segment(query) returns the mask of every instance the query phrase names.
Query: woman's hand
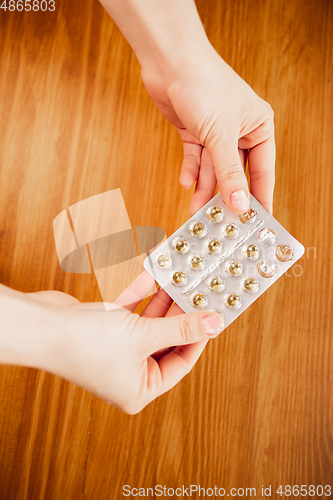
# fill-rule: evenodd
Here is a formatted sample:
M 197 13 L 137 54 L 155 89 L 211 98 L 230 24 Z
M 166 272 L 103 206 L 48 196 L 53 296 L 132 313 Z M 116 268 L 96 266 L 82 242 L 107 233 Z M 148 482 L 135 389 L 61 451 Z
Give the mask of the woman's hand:
M 251 192 L 268 211 L 272 212 L 275 162 L 275 151 L 273 113 L 270 105 L 259 97 L 255 93 L 221 58 L 208 43 L 204 43 L 196 49 L 196 55 L 189 53 L 182 61 L 172 65 L 169 72 L 162 72 L 148 63 L 143 66 L 142 75 L 145 86 L 157 106 L 167 119 L 177 127 L 184 144 L 184 157 L 180 177 L 180 182 L 184 188 L 189 188 L 197 181 L 196 188 L 190 210 L 191 216 L 214 196 L 217 178 L 219 189 L 227 206 L 236 212 L 244 212 L 249 206 L 247 181 L 244 172 L 244 166 L 248 157 L 251 186 Z
M 248 184 L 243 170 L 248 156 L 252 193 L 267 210 L 272 211 L 275 159 L 273 113 L 271 107 L 256 94 L 220 57 L 209 42 L 199 17 L 194 0 L 106 0 L 100 0 L 115 21 L 134 50 L 141 65 L 143 82 L 157 106 L 167 119 L 177 127 L 184 144 L 184 157 L 180 179 L 183 188 L 190 188 L 197 181 L 196 189 L 190 211 L 192 215 L 213 197 L 217 179 L 220 192 L 227 206 L 237 213 L 245 211 L 249 207 Z
M 209 339 L 217 336 L 223 330 L 223 320 L 219 314 L 206 312 L 202 313 L 183 314 L 181 309 L 175 305 L 170 309 L 173 300 L 161 288 L 155 295 L 140 316 L 132 312 L 150 290 L 155 280 L 145 271 L 122 293 L 115 303 L 116 309 L 106 312 L 103 303 L 81 303 L 69 295 L 58 292 L 49 291 L 27 294 L 35 313 L 35 332 L 38 316 L 43 315 L 44 324 L 38 326 L 41 333 L 40 341 L 35 337 L 37 351 L 33 348 L 33 363 L 23 362 L 19 363 L 50 371 L 88 390 L 127 413 L 133 414 L 138 412 L 151 401 L 170 389 L 192 369 Z M 29 320 L 29 316 L 24 324 L 29 332 Z M 40 350 L 40 342 L 44 346 Z

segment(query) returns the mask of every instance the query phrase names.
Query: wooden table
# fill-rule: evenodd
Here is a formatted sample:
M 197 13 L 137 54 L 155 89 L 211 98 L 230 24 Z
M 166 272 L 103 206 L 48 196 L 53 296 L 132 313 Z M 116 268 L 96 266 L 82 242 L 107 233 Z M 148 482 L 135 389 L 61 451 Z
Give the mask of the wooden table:
M 263 1 L 199 0 L 198 8 L 209 38 L 220 54 L 275 110 L 277 150 L 277 175 L 274 216 L 307 248 L 298 267 L 276 283 L 220 337 L 210 343 L 193 371 L 180 384 L 135 416 L 127 416 L 87 392 L 55 376 L 29 368 L 0 367 L 0 499 L 122 499 L 122 487 L 185 486 L 256 488 L 260 498 L 261 486 L 272 485 L 273 498 L 284 498 L 273 492 L 281 485 L 333 485 L 333 359 L 331 303 L 332 291 L 332 237 L 333 3 L 328 0 L 269 0 Z M 96 194 L 120 187 L 133 225 L 157 225 L 170 234 L 187 219 L 192 192 L 183 191 L 178 182 L 183 147 L 175 129 L 158 112 L 141 82 L 139 64 L 124 38 L 96 0 L 58 0 L 55 12 L 0 12 L 0 283 L 25 292 L 57 288 L 85 301 L 102 299 L 93 274 L 69 274 L 60 269 L 54 243 L 52 223 L 56 215 L 68 206 Z

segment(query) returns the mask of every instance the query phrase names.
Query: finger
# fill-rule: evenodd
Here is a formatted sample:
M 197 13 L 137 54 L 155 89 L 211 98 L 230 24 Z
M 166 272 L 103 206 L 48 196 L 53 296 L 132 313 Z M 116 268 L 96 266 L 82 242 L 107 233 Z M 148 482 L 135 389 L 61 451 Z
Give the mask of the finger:
M 208 339 L 190 345 L 180 346 L 175 348 L 170 352 L 159 359 L 158 362 L 152 357 L 148 358 L 148 372 L 147 389 L 151 400 L 168 391 L 180 381 L 183 377 L 189 373 L 199 358 L 208 341 Z
M 178 305 L 174 303 L 171 308 L 172 300 L 170 296 L 161 288 L 160 288 L 153 298 L 146 307 L 144 311 L 141 315 L 143 317 L 163 317 L 165 314 L 167 317 L 171 316 L 175 316 L 180 314 L 184 314 L 184 312 Z M 152 354 L 152 357 L 156 360 L 160 359 L 164 355 L 173 350 L 174 346 L 160 349 Z
M 133 312 L 141 301 L 145 298 L 154 285 L 155 281 L 150 274 L 146 271 L 145 271 L 139 275 L 121 294 L 114 302 L 114 304 L 119 306 L 124 307 L 130 311 Z
M 174 348 L 174 346 L 171 347 L 163 348 L 159 350 L 152 354 L 152 357 L 157 360 L 169 352 L 171 352 Z M 184 314 L 184 312 L 178 305 L 174 303 L 172 307 L 169 310 L 166 315 L 167 317 L 174 316 L 181 314 Z
M 243 137 L 239 139 L 238 147 L 250 150 L 248 156 L 249 162 L 250 182 L 251 192 L 266 209 L 272 213 L 273 194 L 275 178 L 275 151 L 274 128 L 274 114 L 271 107 L 265 102 L 263 102 L 263 107 L 265 118 L 262 123 Z
M 207 149 L 203 148 L 201 156 L 200 167 L 199 175 L 195 191 L 190 208 L 190 214 L 192 215 L 198 211 L 203 206 L 213 197 L 215 191 L 216 185 L 216 177 L 213 163 L 210 155 Z
M 248 151 L 246 149 L 242 149 L 238 148 L 238 152 L 241 163 L 242 166 L 244 171 L 245 171 L 247 159 L 248 157 Z
M 250 178 L 250 184 L 252 195 L 272 214 L 273 202 L 273 196 L 275 180 L 275 145 L 274 136 L 271 137 L 251 149 L 248 155 Z
M 184 156 L 182 164 L 180 176 L 179 180 L 181 185 L 186 189 L 190 189 L 196 180 L 197 180 L 199 172 L 202 147 L 200 144 L 196 144 L 187 142 L 184 142 L 183 147 Z
M 211 149 L 207 144 L 207 148 L 211 155 L 215 169 L 218 185 L 223 199 L 227 206 L 233 211 L 237 213 L 241 213 L 245 211 L 249 208 L 250 202 L 248 186 L 244 170 L 239 157 L 238 150 L 238 144 L 227 143 L 224 141 L 219 141 Z
M 261 123 L 250 131 L 240 138 L 238 142 L 238 147 L 242 149 L 246 149 L 248 150 L 261 143 L 268 139 L 269 137 L 274 136 L 274 126 L 273 115 L 264 119 L 263 119 Z
M 175 303 L 174 303 L 170 309 L 169 310 L 166 316 L 168 317 L 171 316 L 175 316 L 180 314 L 184 314 L 184 312 L 180 307 L 180 306 Z
M 163 288 L 159 288 L 159 289 L 151 300 L 145 308 L 140 317 L 163 317 L 166 315 L 172 304 L 173 300 L 166 292 Z
M 224 328 L 224 318 L 221 314 L 208 312 L 197 313 L 183 314 L 161 318 L 140 318 L 144 338 L 142 346 L 145 354 L 149 355 L 157 351 L 162 348 L 180 345 L 192 344 L 208 338 L 213 338 L 220 334 Z
M 199 145 L 201 144 L 186 128 L 182 127 L 177 127 L 177 130 L 180 136 L 182 141 L 185 142 Z

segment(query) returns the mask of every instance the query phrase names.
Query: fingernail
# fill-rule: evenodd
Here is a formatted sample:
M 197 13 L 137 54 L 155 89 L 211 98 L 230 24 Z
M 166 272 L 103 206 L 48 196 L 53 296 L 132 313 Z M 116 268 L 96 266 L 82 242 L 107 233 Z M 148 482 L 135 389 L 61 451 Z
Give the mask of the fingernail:
M 249 197 L 247 193 L 243 190 L 237 190 L 231 194 L 230 199 L 232 208 L 237 211 L 242 212 L 246 211 L 250 206 Z
M 204 316 L 202 320 L 204 331 L 207 336 L 211 338 L 216 336 L 220 334 L 223 330 L 225 326 L 225 324 L 224 317 L 220 314 L 210 314 L 212 315 Z

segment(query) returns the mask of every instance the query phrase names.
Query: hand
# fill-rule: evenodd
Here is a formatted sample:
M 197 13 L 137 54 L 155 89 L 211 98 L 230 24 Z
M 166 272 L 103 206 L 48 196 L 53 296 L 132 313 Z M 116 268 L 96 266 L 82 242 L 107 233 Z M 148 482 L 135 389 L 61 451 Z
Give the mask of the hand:
M 244 172 L 244 166 L 248 158 L 251 187 L 251 192 L 268 211 L 272 212 L 273 192 L 274 186 L 275 152 L 273 112 L 269 104 L 256 95 L 254 91 L 225 63 L 209 44 L 204 43 L 196 47 L 196 55 L 190 54 L 163 72 L 146 63 L 142 69 L 143 82 L 157 106 L 167 119 L 177 127 L 184 144 L 184 157 L 180 177 L 180 182 L 184 188 L 190 188 L 196 180 L 196 188 L 190 209 L 191 216 L 214 196 L 217 178 L 219 189 L 227 206 L 237 213 L 245 211 L 249 206 L 247 181 Z
M 59 375 L 86 389 L 129 414 L 137 413 L 152 400 L 170 389 L 191 370 L 210 338 L 217 336 L 223 328 L 220 314 L 203 312 L 184 315 L 176 304 L 171 308 L 172 300 L 163 289 L 159 290 L 148 304 L 140 317 L 132 312 L 151 289 L 155 280 L 145 271 L 123 292 L 116 302 L 118 309 L 106 312 L 102 303 L 80 303 L 74 298 L 59 292 L 40 292 L 36 294 L 29 294 L 31 299 L 42 304 L 52 304 L 56 308 L 58 325 L 60 314 L 61 333 L 57 342 L 52 348 L 50 355 L 46 356 L 38 363 L 38 367 Z

